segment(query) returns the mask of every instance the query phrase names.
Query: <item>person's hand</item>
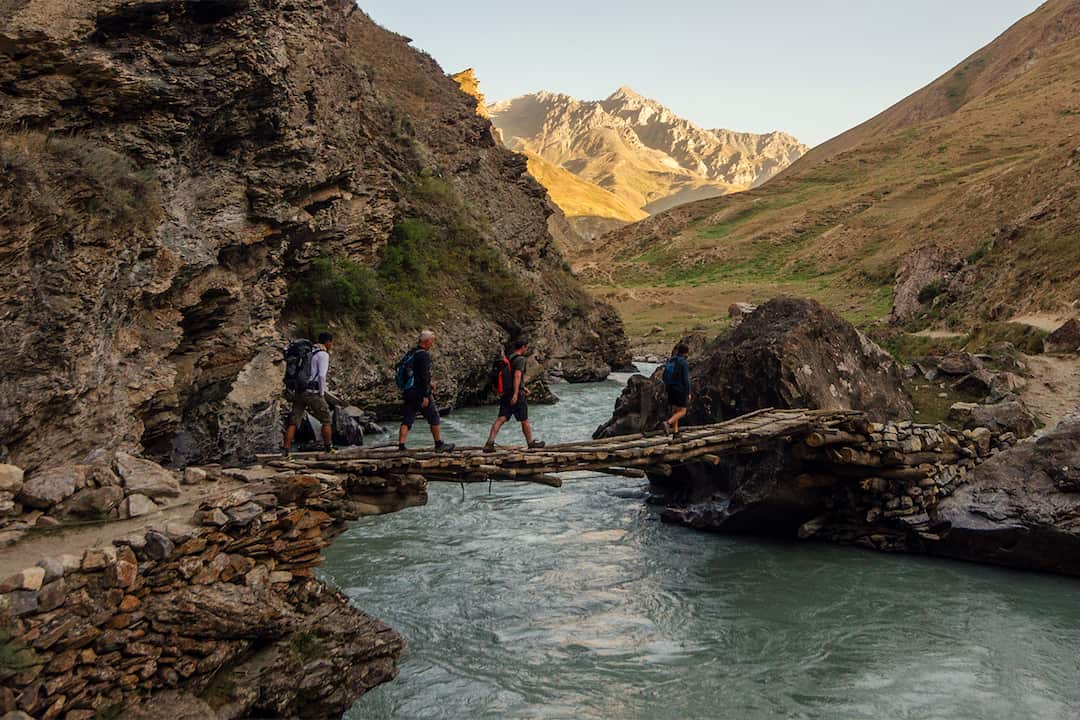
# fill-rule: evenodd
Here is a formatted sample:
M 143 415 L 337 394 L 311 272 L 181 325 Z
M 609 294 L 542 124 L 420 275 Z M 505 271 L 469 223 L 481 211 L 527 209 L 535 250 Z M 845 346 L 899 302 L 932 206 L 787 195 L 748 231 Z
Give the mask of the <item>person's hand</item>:
M 437 383 L 433 380 L 429 382 L 430 386 L 430 387 L 433 392 L 437 389 Z
M 694 397 L 693 394 L 688 394 L 688 401 L 693 401 Z
M 525 397 L 529 397 L 531 394 L 530 390 L 527 388 L 522 388 L 522 391 Z
M 511 399 L 511 405 L 515 405 L 519 402 L 519 397 L 518 393 L 514 393 Z
M 422 401 L 422 408 L 427 408 L 430 404 L 430 397 L 425 397 Z

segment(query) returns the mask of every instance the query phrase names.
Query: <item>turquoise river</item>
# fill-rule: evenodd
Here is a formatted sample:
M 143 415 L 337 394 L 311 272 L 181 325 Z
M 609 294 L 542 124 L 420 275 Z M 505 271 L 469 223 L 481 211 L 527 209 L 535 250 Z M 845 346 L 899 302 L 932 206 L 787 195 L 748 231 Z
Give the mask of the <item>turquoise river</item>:
M 560 490 L 525 484 L 470 485 L 432 484 L 427 506 L 359 521 L 329 549 L 322 576 L 343 590 L 358 607 L 390 623 L 408 639 L 399 677 L 362 697 L 346 716 L 349 720 L 450 718 L 835 719 L 1080 719 L 1080 581 L 917 557 L 895 556 L 820 544 L 799 544 L 707 534 L 660 523 L 656 509 L 643 502 L 644 480 L 589 476 L 567 479 Z M 559 405 L 531 408 L 538 434 L 550 442 L 584 439 L 609 415 L 626 375 L 602 383 L 558 386 Z M 494 411 L 484 408 L 455 412 L 443 421 L 447 438 L 460 444 L 482 443 Z M 520 443 L 517 424 L 504 427 L 501 442 Z M 425 424 L 419 420 L 411 444 L 430 443 Z

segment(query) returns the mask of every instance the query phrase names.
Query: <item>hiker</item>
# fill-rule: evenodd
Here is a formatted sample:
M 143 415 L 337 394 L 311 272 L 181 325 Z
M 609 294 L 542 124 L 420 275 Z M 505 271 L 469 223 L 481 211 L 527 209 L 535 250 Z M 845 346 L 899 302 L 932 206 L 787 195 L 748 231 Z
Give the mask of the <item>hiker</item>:
M 420 333 L 417 346 L 406 353 L 396 367 L 396 381 L 403 394 L 403 419 L 399 430 L 398 449 L 405 450 L 407 436 L 418 413 L 422 414 L 429 424 L 436 452 L 451 452 L 455 446 L 442 440 L 441 433 L 441 421 L 433 393 L 437 384 L 431 379 L 431 357 L 429 352 L 435 342 L 435 333 L 429 330 L 425 330 Z
M 694 398 L 691 393 L 689 364 L 687 359 L 689 348 L 685 343 L 681 343 L 676 346 L 674 354 L 665 364 L 662 378 L 667 391 L 668 401 L 673 410 L 672 414 L 663 424 L 663 428 L 666 434 L 670 435 L 679 433 L 679 422 L 687 414 L 690 401 Z
M 332 333 L 324 332 L 319 334 L 317 344 L 311 344 L 309 340 L 299 340 L 290 344 L 286 351 L 286 369 L 285 382 L 292 404 L 287 426 L 284 433 L 282 455 L 288 458 L 299 425 L 309 412 L 322 424 L 321 431 L 325 452 L 335 452 L 332 443 L 332 415 L 326 398 L 327 392 L 326 381 L 333 341 Z
M 496 379 L 496 390 L 500 395 L 500 403 L 499 414 L 491 427 L 488 439 L 482 450 L 488 453 L 495 451 L 495 439 L 502 426 L 512 417 L 519 420 L 528 448 L 545 448 L 545 442 L 534 440 L 531 424 L 528 418 L 528 407 L 526 398 L 529 393 L 524 384 L 527 363 L 525 355 L 528 351 L 528 343 L 524 340 L 517 340 L 512 345 L 513 353 L 508 359 L 504 355 L 499 362 L 500 371 Z

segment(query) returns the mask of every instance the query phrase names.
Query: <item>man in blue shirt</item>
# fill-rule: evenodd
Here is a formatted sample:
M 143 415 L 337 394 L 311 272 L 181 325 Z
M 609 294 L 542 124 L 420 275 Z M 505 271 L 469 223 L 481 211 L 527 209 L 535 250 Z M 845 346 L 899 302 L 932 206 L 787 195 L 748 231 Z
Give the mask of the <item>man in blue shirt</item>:
M 668 400 L 673 412 L 670 418 L 662 424 L 667 434 L 677 434 L 679 430 L 679 422 L 687 413 L 690 401 L 694 398 L 691 393 L 689 364 L 687 359 L 689 348 L 685 343 L 680 343 L 675 349 L 674 355 L 666 362 L 663 377 L 666 388 Z

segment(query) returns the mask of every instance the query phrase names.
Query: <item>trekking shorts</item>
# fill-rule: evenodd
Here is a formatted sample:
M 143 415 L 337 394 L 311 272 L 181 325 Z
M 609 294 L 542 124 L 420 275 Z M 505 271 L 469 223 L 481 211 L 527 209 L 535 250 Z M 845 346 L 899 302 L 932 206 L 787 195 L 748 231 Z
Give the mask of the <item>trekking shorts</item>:
M 505 396 L 500 399 L 499 418 L 509 419 L 512 415 L 517 421 L 522 422 L 528 420 L 528 405 L 525 397 L 522 394 L 516 404 L 511 404 L 511 397 Z
M 673 407 L 684 408 L 688 407 L 689 401 L 689 392 L 682 388 L 669 385 L 666 386 L 669 405 Z
M 332 413 L 324 396 L 314 391 L 304 391 L 293 396 L 291 409 L 289 417 L 289 424 L 296 427 L 300 426 L 304 419 L 305 413 L 311 413 L 322 425 L 332 424 Z
M 423 397 L 407 392 L 404 396 L 404 402 L 402 424 L 407 428 L 411 429 L 418 413 L 424 415 L 423 416 L 431 427 L 440 425 L 441 421 L 437 408 L 436 402 L 433 396 L 429 394 L 430 401 L 426 408 L 422 406 Z

